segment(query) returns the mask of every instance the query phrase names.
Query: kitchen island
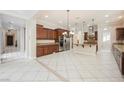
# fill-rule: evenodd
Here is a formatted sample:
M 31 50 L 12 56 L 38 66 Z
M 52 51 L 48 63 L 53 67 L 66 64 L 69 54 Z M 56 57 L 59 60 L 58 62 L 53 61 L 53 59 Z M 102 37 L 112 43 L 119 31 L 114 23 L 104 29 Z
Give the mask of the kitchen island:
M 123 43 L 121 44 L 114 43 L 112 47 L 113 53 L 113 54 L 118 65 L 122 75 L 124 75 L 124 44 Z

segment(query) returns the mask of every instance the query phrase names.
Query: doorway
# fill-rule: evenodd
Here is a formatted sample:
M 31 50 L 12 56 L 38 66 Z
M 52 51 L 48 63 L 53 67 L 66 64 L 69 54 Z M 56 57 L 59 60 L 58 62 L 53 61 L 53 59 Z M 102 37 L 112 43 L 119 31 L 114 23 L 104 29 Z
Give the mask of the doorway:
M 111 49 L 111 35 L 110 31 L 104 31 L 102 35 L 102 48 L 103 50 L 107 50 L 110 51 Z

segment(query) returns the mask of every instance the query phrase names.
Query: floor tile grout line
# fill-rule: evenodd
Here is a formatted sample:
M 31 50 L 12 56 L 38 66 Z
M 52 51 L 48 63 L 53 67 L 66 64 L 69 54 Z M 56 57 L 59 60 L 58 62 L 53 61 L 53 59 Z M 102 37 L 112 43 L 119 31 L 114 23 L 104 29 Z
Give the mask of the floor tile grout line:
M 72 63 L 78 73 L 81 80 L 83 81 L 84 80 L 80 73 L 77 69 L 77 68 L 73 62 Z
M 44 64 L 40 61 L 36 59 L 37 64 L 38 63 L 46 69 L 55 75 L 56 77 L 65 82 L 69 82 L 70 81 L 66 79 L 55 71 Z

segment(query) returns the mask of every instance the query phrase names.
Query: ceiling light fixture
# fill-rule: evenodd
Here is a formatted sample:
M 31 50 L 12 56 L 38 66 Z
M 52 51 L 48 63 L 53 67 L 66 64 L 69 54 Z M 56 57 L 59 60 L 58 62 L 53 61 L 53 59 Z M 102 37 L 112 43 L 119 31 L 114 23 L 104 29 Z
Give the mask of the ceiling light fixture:
M 69 22 L 70 24 L 69 16 L 70 18 L 69 14 L 70 10 L 67 10 L 67 30 L 69 31 L 69 35 L 68 33 L 69 37 L 73 37 L 74 33 L 73 31 L 70 31 L 71 24 L 70 26 Z
M 104 28 L 104 30 L 109 30 L 106 28 Z
M 71 30 L 69 28 L 69 14 L 70 10 L 67 10 L 67 30 Z
M 48 18 L 48 15 L 45 15 L 45 18 Z
M 9 24 L 8 31 L 10 31 L 14 30 L 15 32 L 16 28 L 14 27 L 14 23 L 15 22 L 11 21 L 7 23 Z
M 118 16 L 119 19 L 122 19 L 122 16 Z
M 108 16 L 110 15 L 105 15 L 106 18 L 110 17 Z

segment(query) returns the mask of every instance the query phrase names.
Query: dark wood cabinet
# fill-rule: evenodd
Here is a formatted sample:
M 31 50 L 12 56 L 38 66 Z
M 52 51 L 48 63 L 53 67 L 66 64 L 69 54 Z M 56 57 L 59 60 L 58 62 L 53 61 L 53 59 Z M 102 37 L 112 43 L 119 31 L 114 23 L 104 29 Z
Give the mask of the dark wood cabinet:
M 54 37 L 54 30 L 50 29 L 48 31 L 48 39 L 52 40 L 56 39 Z
M 41 46 L 37 46 L 37 57 L 45 55 L 44 54 L 44 47 Z
M 37 39 L 47 39 L 47 30 L 43 28 L 42 24 L 41 26 L 39 25 L 38 24 L 36 28 L 37 30 Z
M 116 28 L 116 40 L 124 40 L 124 28 Z
M 95 40 L 98 40 L 98 31 L 95 31 Z
M 68 35 L 69 33 L 69 31 L 67 30 L 61 29 L 57 28 L 59 29 L 55 29 L 55 40 L 58 41 L 59 37 L 64 35 L 62 34 L 65 32 L 67 32 Z
M 63 32 L 65 32 L 69 33 L 69 31 L 62 29 L 55 29 L 55 30 L 43 27 L 44 26 L 38 24 L 36 25 L 37 33 L 37 40 L 55 40 L 55 43 L 53 44 L 48 43 L 50 44 L 41 43 L 43 44 L 37 44 L 37 57 L 43 56 L 46 55 L 51 54 L 55 52 L 59 52 L 59 44 L 56 42 L 59 42 L 59 36 L 62 36 L 63 34 Z
M 52 29 L 46 28 L 45 28 L 41 25 L 37 25 L 37 39 L 48 40 L 56 40 L 57 39 L 57 35 L 58 35 L 56 31 Z
M 58 33 L 55 29 L 54 31 L 54 38 L 57 42 L 58 38 Z
M 43 54 L 46 55 L 49 53 L 48 46 L 44 46 L 43 49 Z
M 62 36 L 64 32 L 70 33 L 69 32 L 69 31 L 62 29 L 58 29 L 52 30 L 54 29 L 45 28 L 41 25 L 36 24 L 38 25 L 36 26 L 37 32 L 37 39 L 48 40 L 54 40 L 58 42 L 59 36 Z
M 88 37 L 88 32 L 84 32 L 84 40 L 89 40 L 87 39 Z
M 59 45 L 57 44 L 53 45 L 55 44 L 51 45 L 45 45 L 37 46 L 37 57 L 38 57 L 46 55 L 51 54 L 55 52 L 59 52 Z
M 42 37 L 43 27 L 42 25 L 38 25 L 36 26 L 37 32 L 36 30 L 37 35 L 37 39 L 40 39 Z
M 59 47 L 57 46 L 52 47 L 55 49 L 52 51 L 57 52 L 59 51 Z

